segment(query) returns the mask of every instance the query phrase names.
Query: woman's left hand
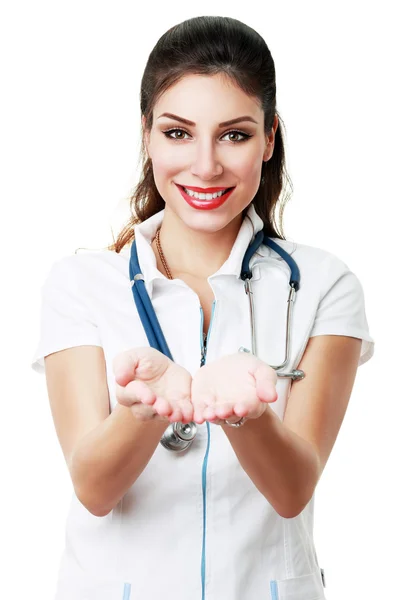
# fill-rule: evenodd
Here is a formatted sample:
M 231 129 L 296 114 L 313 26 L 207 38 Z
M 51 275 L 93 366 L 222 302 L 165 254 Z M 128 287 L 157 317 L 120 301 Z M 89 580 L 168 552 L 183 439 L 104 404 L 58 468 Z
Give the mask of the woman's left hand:
M 240 352 L 225 356 L 200 368 L 192 379 L 191 400 L 194 409 L 193 420 L 200 425 L 205 421 L 223 425 L 226 418 L 229 422 L 236 422 L 242 417 L 249 418 L 259 418 L 267 408 L 267 404 L 276 401 L 277 397 L 276 384 L 278 378 L 274 369 L 250 353 L 244 352 Z

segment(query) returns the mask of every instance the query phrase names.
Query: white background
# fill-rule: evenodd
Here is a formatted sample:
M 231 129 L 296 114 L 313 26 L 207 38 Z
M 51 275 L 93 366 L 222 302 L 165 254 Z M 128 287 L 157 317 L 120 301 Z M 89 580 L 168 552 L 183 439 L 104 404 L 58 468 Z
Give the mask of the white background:
M 276 65 L 278 109 L 285 123 L 289 172 L 295 189 L 285 214 L 284 227 L 287 238 L 326 249 L 342 258 L 359 277 L 365 292 L 367 316 L 376 347 L 374 359 L 360 368 L 346 417 L 316 493 L 315 542 L 321 567 L 325 568 L 327 600 L 395 598 L 398 566 L 399 507 L 397 349 L 394 342 L 399 333 L 397 252 L 399 103 L 397 29 L 393 2 L 249 2 L 235 8 L 232 2 L 203 2 L 201 7 L 170 1 L 164 5 L 127 1 L 38 1 L 3 3 L 0 16 L 1 94 L 1 199 L 2 407 L 0 439 L 2 463 L 0 596 L 9 600 L 27 598 L 52 599 L 64 537 L 65 521 L 72 487 L 51 418 L 45 380 L 30 369 L 30 361 L 38 341 L 41 286 L 52 262 L 80 247 L 99 248 L 108 245 L 129 216 L 128 198 L 137 176 L 140 119 L 139 98 L 140 81 L 147 57 L 157 40 L 169 27 L 190 17 L 205 15 L 233 16 L 257 30 L 268 43 Z

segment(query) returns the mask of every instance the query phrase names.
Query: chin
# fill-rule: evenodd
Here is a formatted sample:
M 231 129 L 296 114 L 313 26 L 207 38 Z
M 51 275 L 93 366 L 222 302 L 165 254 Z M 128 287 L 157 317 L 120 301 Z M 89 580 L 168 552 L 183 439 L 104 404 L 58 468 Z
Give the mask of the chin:
M 232 212 L 228 210 L 222 210 L 218 209 L 214 210 L 195 210 L 188 206 L 188 210 L 180 208 L 179 210 L 174 211 L 179 220 L 185 224 L 185 226 L 194 231 L 206 233 L 215 233 L 220 231 L 230 225 L 233 221 L 238 220 L 241 224 L 243 208 L 238 214 L 237 211 Z

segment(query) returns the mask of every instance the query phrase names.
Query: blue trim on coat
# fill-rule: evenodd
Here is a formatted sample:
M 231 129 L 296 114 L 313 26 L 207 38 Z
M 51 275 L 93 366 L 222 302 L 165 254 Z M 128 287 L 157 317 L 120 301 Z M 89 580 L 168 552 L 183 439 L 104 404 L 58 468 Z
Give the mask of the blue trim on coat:
M 209 422 L 206 422 L 207 432 L 207 437 L 208 435 L 206 452 L 203 460 L 202 475 L 202 486 L 203 508 L 203 530 L 202 547 L 201 570 L 202 596 L 202 600 L 205 600 L 205 586 L 206 564 L 206 522 L 207 514 L 206 510 L 207 488 L 207 470 L 210 442 L 210 427 Z M 216 301 L 214 299 L 212 306 L 212 311 L 209 328 L 207 334 L 206 347 L 204 352 L 203 335 L 203 331 L 204 313 L 202 307 L 200 307 L 201 313 L 201 329 L 200 334 L 202 355 L 201 362 L 201 366 L 205 365 L 209 338 L 213 321 L 215 305 Z
M 270 581 L 271 600 L 279 600 L 278 591 L 277 581 L 275 580 Z
M 202 478 L 203 505 L 203 530 L 202 549 L 201 570 L 202 592 L 202 600 L 206 599 L 205 598 L 205 562 L 206 540 L 206 495 L 207 473 L 207 469 L 208 459 L 210 444 L 210 427 L 209 422 L 206 422 L 208 438 L 207 445 L 206 453 L 203 461 Z

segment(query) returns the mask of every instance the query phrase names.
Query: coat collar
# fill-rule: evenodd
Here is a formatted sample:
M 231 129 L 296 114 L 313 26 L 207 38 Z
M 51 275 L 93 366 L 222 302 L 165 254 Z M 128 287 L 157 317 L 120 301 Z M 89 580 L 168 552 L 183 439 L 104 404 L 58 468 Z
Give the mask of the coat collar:
M 136 244 L 139 262 L 146 284 L 150 284 L 157 279 L 167 279 L 157 268 L 155 256 L 151 244 L 155 236 L 157 230 L 161 224 L 164 216 L 165 209 L 163 209 L 141 223 L 134 226 Z M 249 245 L 254 239 L 256 234 L 263 229 L 263 220 L 258 216 L 252 202 L 248 208 L 240 229 L 229 256 L 225 262 L 215 274 L 211 275 L 209 279 L 222 275 L 235 275 L 238 279 L 240 276 L 242 263 L 244 255 Z M 130 256 L 131 244 L 128 249 L 125 250 Z M 152 285 L 148 286 L 152 289 Z

